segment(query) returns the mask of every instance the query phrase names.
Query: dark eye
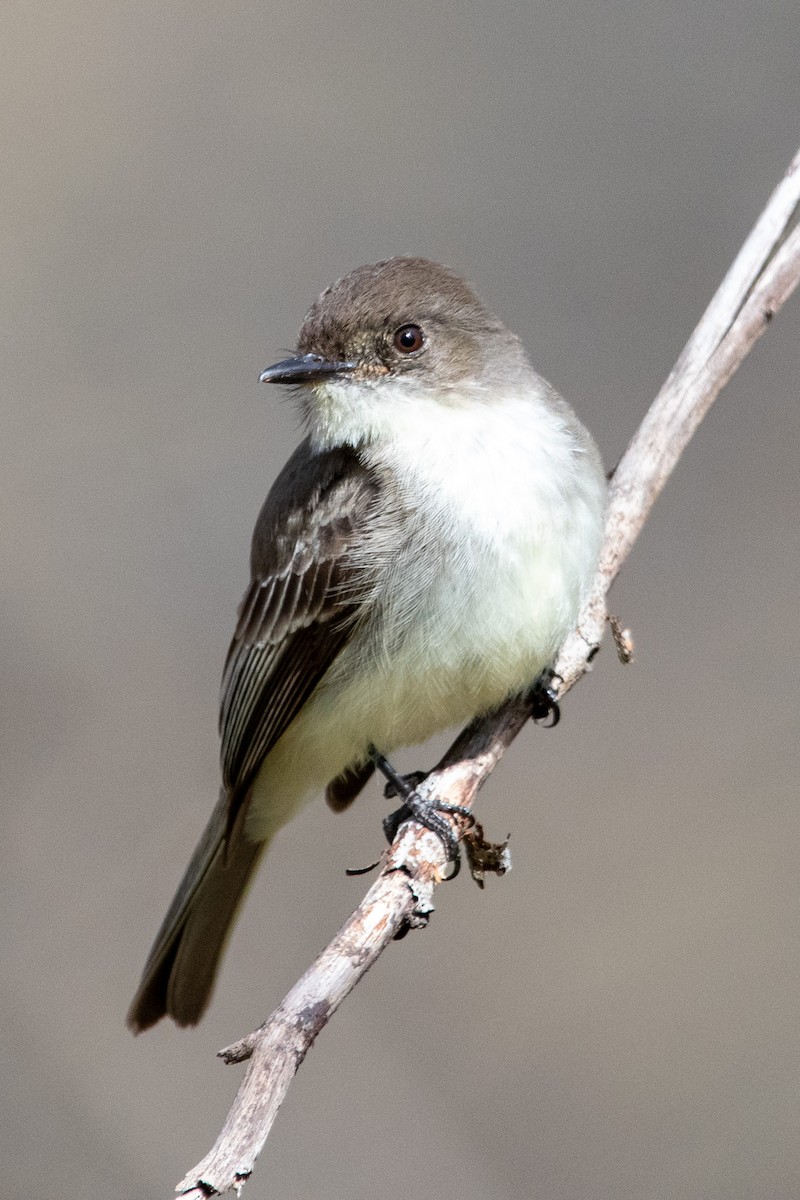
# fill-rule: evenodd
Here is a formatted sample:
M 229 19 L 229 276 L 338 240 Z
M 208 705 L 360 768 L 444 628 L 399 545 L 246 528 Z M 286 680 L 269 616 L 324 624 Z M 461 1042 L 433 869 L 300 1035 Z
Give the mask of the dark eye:
M 418 325 L 408 324 L 400 327 L 395 331 L 393 342 L 394 348 L 402 354 L 412 354 L 421 350 L 425 342 L 423 331 Z

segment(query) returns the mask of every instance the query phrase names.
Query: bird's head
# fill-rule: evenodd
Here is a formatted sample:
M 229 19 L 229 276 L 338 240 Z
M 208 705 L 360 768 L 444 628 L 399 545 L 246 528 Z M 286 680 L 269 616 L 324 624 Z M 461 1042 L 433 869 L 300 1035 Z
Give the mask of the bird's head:
M 307 314 L 299 335 L 297 353 L 264 370 L 260 381 L 297 386 L 312 433 L 322 443 L 357 442 L 391 432 L 396 420 L 413 420 L 419 404 L 450 406 L 491 399 L 498 386 L 520 380 L 531 371 L 520 342 L 484 306 L 469 285 L 444 266 L 422 258 L 397 257 L 353 270 L 324 291 Z

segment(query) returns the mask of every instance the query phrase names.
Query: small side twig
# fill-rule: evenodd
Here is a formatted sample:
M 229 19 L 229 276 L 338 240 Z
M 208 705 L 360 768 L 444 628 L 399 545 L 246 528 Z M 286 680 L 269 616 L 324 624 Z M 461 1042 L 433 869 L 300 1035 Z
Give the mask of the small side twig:
M 628 555 L 650 511 L 693 434 L 721 390 L 800 281 L 800 155 L 798 151 L 621 460 L 611 480 L 605 539 L 595 582 L 576 631 L 567 639 L 555 668 L 561 697 L 585 674 L 604 633 L 607 592 Z M 256 1031 L 220 1053 L 226 1062 L 250 1061 L 225 1125 L 211 1152 L 178 1184 L 177 1191 L 196 1200 L 231 1190 L 239 1192 L 250 1174 L 293 1077 L 313 1041 L 347 995 L 397 933 L 405 927 L 425 924 L 431 911 L 433 889 L 443 877 L 445 858 L 440 840 L 417 825 L 405 824 L 399 831 L 385 865 L 358 908 L 269 1019 Z M 452 804 L 470 807 L 478 790 L 529 717 L 529 707 L 518 698 L 496 713 L 472 723 L 456 740 L 420 789 Z

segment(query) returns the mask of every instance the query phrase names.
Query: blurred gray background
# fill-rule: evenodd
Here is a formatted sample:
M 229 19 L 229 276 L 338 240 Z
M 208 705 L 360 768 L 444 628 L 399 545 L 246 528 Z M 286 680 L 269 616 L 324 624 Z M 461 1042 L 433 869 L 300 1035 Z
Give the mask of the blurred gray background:
M 421 253 L 457 267 L 523 339 L 540 371 L 570 398 L 614 464 L 800 140 L 800 11 L 795 0 L 655 4 L 556 2 L 182 4 L 9 3 L 2 16 L 4 379 L 2 415 L 3 889 L 2 1062 L 3 1195 L 164 1197 L 214 1139 L 240 1077 L 213 1053 L 263 1020 L 356 903 L 366 885 L 343 874 L 379 852 L 384 803 L 376 786 L 343 818 L 316 803 L 282 835 L 249 900 L 207 1019 L 192 1033 L 164 1025 L 135 1041 L 122 1020 L 153 935 L 217 793 L 216 699 L 220 670 L 246 574 L 250 528 L 271 480 L 299 436 L 293 404 L 257 385 L 258 372 L 293 344 L 302 315 L 324 285 L 356 265 L 395 253 Z M 760 343 L 690 447 L 615 590 L 612 605 L 636 636 L 637 664 L 624 670 L 607 644 L 592 674 L 567 701 L 558 731 L 525 730 L 486 790 L 479 811 L 491 835 L 513 834 L 514 871 L 480 893 L 465 876 L 439 892 L 433 927 L 391 948 L 321 1037 L 288 1097 L 246 1196 L 361 1200 L 426 1191 L 448 1200 L 723 1200 L 800 1195 L 800 926 L 797 673 L 800 311 L 796 298 Z M 406 754 L 403 766 L 430 765 L 432 749 Z

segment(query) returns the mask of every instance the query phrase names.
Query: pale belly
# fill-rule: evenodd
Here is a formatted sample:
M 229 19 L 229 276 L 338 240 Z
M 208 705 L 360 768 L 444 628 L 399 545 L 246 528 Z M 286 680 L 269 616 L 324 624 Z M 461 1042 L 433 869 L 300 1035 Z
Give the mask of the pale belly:
M 423 580 L 426 592 L 416 620 L 405 624 L 389 602 L 374 623 L 348 644 L 309 701 L 266 759 L 253 789 L 247 827 L 250 837 L 268 837 L 350 763 L 363 760 L 371 744 L 388 755 L 399 746 L 421 743 L 439 731 L 465 723 L 533 683 L 541 671 L 550 663 L 576 618 L 585 581 L 563 540 L 519 548 L 525 553 L 498 561 L 489 555 L 479 559 L 468 576 L 455 564 L 442 563 L 434 579 Z
M 602 530 L 605 486 L 599 459 L 586 434 L 579 448 L 574 434 L 557 414 L 523 396 L 493 407 L 491 423 L 479 405 L 463 408 L 434 404 L 426 417 L 427 438 L 413 421 L 406 432 L 394 428 L 390 455 L 375 447 L 373 466 L 394 474 L 398 509 L 405 512 L 409 534 L 398 546 L 389 512 L 383 540 L 379 531 L 364 549 L 362 567 L 375 578 L 377 599 L 308 702 L 267 757 L 254 786 L 248 822 L 250 836 L 268 836 L 347 766 L 364 759 L 370 744 L 388 755 L 400 745 L 421 743 L 440 730 L 463 724 L 529 685 L 552 660 L 575 623 L 596 564 Z M 382 557 L 381 546 L 395 547 Z

